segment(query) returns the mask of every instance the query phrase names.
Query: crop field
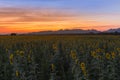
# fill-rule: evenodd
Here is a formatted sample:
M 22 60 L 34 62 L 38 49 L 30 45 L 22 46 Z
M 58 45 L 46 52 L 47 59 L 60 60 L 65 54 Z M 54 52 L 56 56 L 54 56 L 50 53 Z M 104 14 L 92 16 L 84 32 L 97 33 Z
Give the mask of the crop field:
M 112 35 L 76 35 L 72 36 L 68 35 L 64 35 L 62 36 L 0 36 L 0 80 L 120 80 L 120 36 Z

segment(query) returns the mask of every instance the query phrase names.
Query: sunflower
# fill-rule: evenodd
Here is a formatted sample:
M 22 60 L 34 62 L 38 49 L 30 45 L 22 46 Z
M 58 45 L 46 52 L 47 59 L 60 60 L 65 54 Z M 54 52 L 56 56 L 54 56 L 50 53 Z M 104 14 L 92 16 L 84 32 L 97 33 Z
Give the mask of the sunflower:
M 111 55 L 108 53 L 106 53 L 106 58 L 109 59 L 110 59 Z
M 76 52 L 75 51 L 71 51 L 71 55 L 72 59 L 76 59 L 77 57 Z
M 9 58 L 10 60 L 10 64 L 13 64 L 13 60 L 14 56 L 13 54 L 10 54 Z
M 20 76 L 19 75 L 19 71 L 17 69 L 16 71 L 16 77 Z
M 83 61 L 80 65 L 81 69 L 84 70 L 85 68 L 85 63 Z
M 113 52 L 111 53 L 113 60 L 115 58 L 116 54 Z

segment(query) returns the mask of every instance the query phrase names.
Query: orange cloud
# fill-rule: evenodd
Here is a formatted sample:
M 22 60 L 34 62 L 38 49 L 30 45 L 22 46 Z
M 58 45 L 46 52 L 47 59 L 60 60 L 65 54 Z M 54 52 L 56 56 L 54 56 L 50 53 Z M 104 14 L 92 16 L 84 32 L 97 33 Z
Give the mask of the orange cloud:
M 61 21 L 68 20 L 75 16 L 72 12 L 66 12 L 68 11 L 64 12 L 61 10 L 44 9 L 30 9 L 16 8 L 0 8 L 0 15 L 1 19 L 0 22 L 40 22 L 55 21 Z

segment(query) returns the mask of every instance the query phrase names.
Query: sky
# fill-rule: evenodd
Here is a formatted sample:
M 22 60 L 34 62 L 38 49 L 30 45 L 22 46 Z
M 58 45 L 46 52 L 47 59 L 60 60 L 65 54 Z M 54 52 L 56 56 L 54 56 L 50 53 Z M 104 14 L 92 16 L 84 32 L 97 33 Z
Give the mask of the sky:
M 0 34 L 13 33 L 11 32 L 20 33 L 35 32 L 39 31 L 54 30 L 52 31 L 63 29 L 83 29 L 85 30 L 90 29 L 94 29 L 98 30 L 103 31 L 113 28 L 119 28 L 120 26 L 120 0 L 0 0 Z

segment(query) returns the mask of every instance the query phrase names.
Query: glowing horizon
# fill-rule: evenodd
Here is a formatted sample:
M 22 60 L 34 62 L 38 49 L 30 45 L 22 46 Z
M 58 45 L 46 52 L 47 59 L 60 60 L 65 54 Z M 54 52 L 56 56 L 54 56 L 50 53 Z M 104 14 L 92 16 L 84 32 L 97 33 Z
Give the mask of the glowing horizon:
M 82 1 L 74 0 L 68 1 L 70 0 L 44 0 L 38 0 L 40 1 L 34 0 L 35 1 L 31 0 L 27 1 L 28 0 L 12 0 L 14 1 L 6 0 L 1 0 L 0 3 L 0 34 L 16 32 L 17 33 L 22 33 L 33 32 L 51 30 L 70 29 L 94 29 L 102 31 L 113 28 L 119 28 L 120 24 L 120 4 L 119 6 L 120 1 L 118 0 L 95 0 L 86 0 Z

